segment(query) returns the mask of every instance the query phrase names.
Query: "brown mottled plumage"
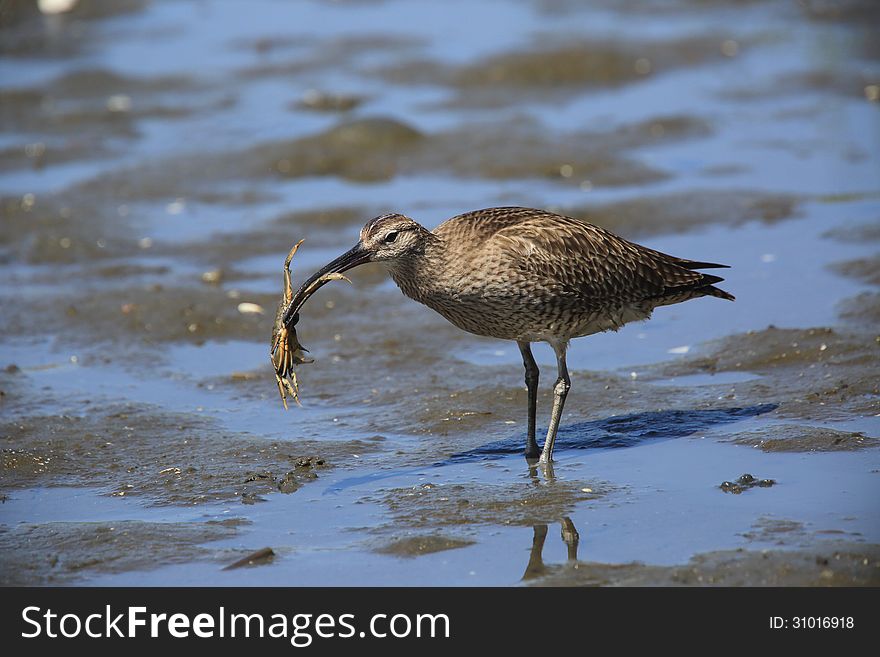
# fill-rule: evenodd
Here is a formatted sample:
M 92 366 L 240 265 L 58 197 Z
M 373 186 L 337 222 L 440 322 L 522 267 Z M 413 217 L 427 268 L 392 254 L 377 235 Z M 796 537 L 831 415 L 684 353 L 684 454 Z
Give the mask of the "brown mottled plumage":
M 297 295 L 301 307 L 303 292 L 312 281 L 329 272 L 341 272 L 367 261 L 382 262 L 405 295 L 432 308 L 459 328 L 475 334 L 516 341 L 522 352 L 529 395 L 529 419 L 526 457 L 538 457 L 535 422 L 538 370 L 531 353 L 530 342 L 546 341 L 555 349 L 560 374 L 554 387 L 554 406 L 540 461 L 549 463 L 564 402 L 570 383 L 565 362 L 566 347 L 572 338 L 618 329 L 628 322 L 649 318 L 654 308 L 704 296 L 733 300 L 733 296 L 713 285 L 724 279 L 694 270 L 726 266 L 677 258 L 633 243 L 596 226 L 562 215 L 530 208 L 506 207 L 479 210 L 452 217 L 431 232 L 401 214 L 386 214 L 369 221 L 361 231 L 359 244 L 312 276 Z M 295 316 L 285 316 L 285 323 L 296 322 Z

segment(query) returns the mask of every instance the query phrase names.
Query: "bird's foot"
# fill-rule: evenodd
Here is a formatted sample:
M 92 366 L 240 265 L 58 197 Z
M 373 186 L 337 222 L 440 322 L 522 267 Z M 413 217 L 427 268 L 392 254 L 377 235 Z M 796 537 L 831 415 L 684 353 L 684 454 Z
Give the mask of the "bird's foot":
M 530 435 L 527 439 L 526 446 L 524 452 L 524 457 L 529 461 L 537 461 L 540 456 L 541 452 L 534 435 Z

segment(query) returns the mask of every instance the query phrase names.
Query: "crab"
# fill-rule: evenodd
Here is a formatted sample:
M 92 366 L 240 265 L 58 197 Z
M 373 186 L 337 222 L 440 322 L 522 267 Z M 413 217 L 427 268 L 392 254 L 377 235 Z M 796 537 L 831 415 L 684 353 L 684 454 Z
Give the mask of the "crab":
M 284 409 L 288 409 L 287 397 L 291 397 L 300 407 L 299 385 L 294 366 L 314 361 L 304 355 L 309 352 L 298 340 L 295 327 L 299 319 L 299 311 L 307 299 L 326 283 L 335 280 L 344 280 L 350 282 L 348 278 L 339 273 L 327 273 L 309 282 L 294 296 L 291 278 L 290 264 L 296 252 L 304 240 L 300 240 L 292 247 L 285 260 L 283 275 L 283 293 L 277 309 L 272 332 L 270 359 L 274 367 L 277 386 Z M 297 302 L 294 307 L 295 298 Z

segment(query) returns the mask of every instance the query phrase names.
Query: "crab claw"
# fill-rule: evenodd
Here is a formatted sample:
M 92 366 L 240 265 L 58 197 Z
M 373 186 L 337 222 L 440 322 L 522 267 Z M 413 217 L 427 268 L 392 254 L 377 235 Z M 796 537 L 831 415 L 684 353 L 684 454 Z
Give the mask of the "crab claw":
M 329 271 L 315 275 L 294 295 L 290 271 L 290 262 L 304 240 L 300 240 L 292 247 L 285 260 L 283 275 L 283 290 L 274 321 L 271 344 L 270 357 L 275 372 L 276 382 L 284 408 L 288 409 L 287 396 L 292 397 L 297 404 L 301 406 L 298 393 L 298 382 L 294 366 L 314 361 L 304 355 L 309 351 L 299 343 L 295 328 L 298 318 L 298 311 L 309 297 L 327 282 L 334 280 L 345 280 L 351 282 L 339 272 Z M 298 305 L 293 307 L 295 297 Z

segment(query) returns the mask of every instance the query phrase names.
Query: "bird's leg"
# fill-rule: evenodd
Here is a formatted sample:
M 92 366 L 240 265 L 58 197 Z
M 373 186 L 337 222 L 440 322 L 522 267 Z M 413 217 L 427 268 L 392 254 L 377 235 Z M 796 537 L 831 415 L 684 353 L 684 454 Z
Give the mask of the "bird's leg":
M 542 464 L 550 463 L 552 459 L 552 453 L 566 397 L 570 388 L 570 380 L 567 369 L 566 360 L 567 341 L 550 343 L 557 355 L 558 377 L 553 389 L 554 399 L 547 435 L 540 458 Z
M 536 439 L 536 411 L 539 370 L 531 351 L 529 342 L 517 342 L 522 355 L 525 371 L 525 381 L 528 392 L 528 431 L 526 448 L 524 454 L 527 459 L 538 459 L 540 452 Z

